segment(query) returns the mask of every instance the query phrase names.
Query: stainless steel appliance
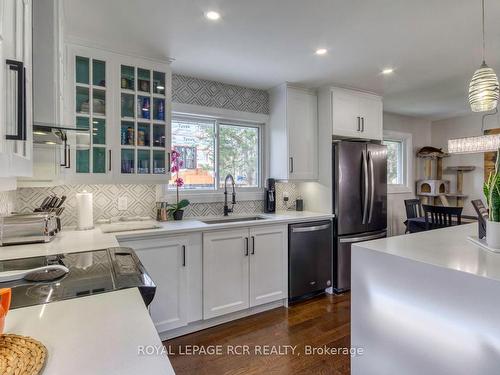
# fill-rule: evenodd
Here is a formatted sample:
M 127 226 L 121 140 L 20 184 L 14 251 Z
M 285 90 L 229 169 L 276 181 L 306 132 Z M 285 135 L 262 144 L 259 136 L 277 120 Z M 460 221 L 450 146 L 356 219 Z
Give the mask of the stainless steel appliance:
M 325 289 L 332 285 L 332 223 L 330 220 L 289 225 L 289 301 L 292 302 L 305 299 L 318 294 L 324 293 Z
M 351 247 L 353 243 L 386 237 L 387 219 L 387 150 L 384 145 L 363 141 L 334 141 L 333 146 L 333 212 L 335 216 L 333 263 L 333 291 L 342 292 L 350 289 L 350 279 Z
M 26 243 L 49 242 L 55 237 L 59 230 L 58 223 L 58 218 L 55 213 L 43 212 L 36 212 L 38 213 L 16 214 L 0 217 L 0 246 L 13 245 Z
M 146 305 L 150 304 L 154 297 L 156 286 L 132 249 L 123 247 L 117 247 L 94 251 L 46 256 L 0 261 L 0 272 L 29 269 L 53 265 L 61 265 L 66 267 L 69 271 L 59 278 L 48 282 L 37 282 L 21 280 L 0 283 L 0 288 L 12 288 L 12 295 L 11 308 L 17 308 L 36 305 L 108 292 L 121 289 L 138 287 Z
M 268 213 L 274 213 L 276 210 L 276 189 L 275 185 L 276 183 L 275 179 L 272 178 L 268 178 L 270 179 L 267 179 L 265 194 L 265 212 Z

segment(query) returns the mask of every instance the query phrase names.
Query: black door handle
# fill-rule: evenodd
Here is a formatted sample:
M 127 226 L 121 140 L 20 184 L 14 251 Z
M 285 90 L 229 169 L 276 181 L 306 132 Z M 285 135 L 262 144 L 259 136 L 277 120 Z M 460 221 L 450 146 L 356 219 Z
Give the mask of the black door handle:
M 8 65 L 10 70 L 17 72 L 17 134 L 7 134 L 5 138 L 9 140 L 13 140 L 26 141 L 26 73 L 23 62 L 12 60 L 6 60 L 6 64 Z

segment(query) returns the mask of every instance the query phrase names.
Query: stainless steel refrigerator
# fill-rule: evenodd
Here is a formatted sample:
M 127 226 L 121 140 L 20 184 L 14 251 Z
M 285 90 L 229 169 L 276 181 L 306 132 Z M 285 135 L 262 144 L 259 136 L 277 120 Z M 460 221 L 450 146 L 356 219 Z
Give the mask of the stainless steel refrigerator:
M 387 151 L 386 146 L 376 143 L 361 141 L 334 141 L 333 146 L 333 211 L 335 215 L 335 222 L 333 247 L 333 288 L 335 292 L 342 292 L 350 289 L 351 255 L 351 247 L 353 243 L 386 237 L 387 231 Z

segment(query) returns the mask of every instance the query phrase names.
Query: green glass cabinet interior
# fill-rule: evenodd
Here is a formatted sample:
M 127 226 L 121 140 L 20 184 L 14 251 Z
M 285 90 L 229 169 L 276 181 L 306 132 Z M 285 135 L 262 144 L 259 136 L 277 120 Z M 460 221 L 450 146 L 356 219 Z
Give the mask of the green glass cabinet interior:
M 91 173 L 102 174 L 106 173 L 107 157 L 106 147 L 107 143 L 106 130 L 107 132 L 107 120 L 106 116 L 107 112 L 106 93 L 107 86 L 106 77 L 106 61 L 80 56 L 75 56 L 75 122 L 78 129 L 81 129 L 76 132 L 76 173 Z
M 169 173 L 167 169 L 169 155 L 166 142 L 166 88 L 166 73 L 138 66 L 122 65 L 120 67 L 120 86 L 121 90 L 120 97 L 120 158 L 122 174 L 156 175 Z

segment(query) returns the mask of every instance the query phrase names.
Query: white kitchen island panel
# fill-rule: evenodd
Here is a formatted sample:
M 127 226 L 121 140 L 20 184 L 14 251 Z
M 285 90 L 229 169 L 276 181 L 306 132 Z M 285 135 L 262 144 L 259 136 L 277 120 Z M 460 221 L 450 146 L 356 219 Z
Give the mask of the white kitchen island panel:
M 446 374 L 462 375 L 479 374 L 499 374 L 500 363 L 500 282 L 497 278 L 500 268 L 500 254 L 492 254 L 470 243 L 466 236 L 474 233 L 477 227 L 472 225 L 356 244 L 353 248 L 352 258 L 351 323 L 351 344 L 353 348 L 363 348 L 363 354 L 352 358 L 351 369 L 353 375 Z M 401 245 L 401 251 L 396 250 Z

